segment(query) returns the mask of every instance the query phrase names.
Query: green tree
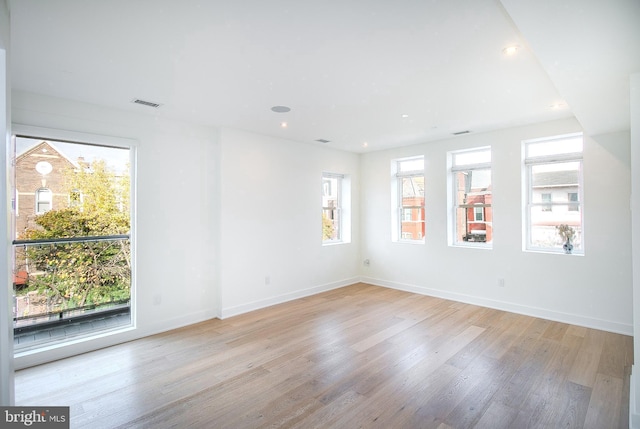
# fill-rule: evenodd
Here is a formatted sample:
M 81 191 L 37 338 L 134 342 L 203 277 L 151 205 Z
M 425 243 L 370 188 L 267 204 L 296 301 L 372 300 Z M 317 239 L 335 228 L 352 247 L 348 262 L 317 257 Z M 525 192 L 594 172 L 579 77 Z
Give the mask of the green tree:
M 335 238 L 335 228 L 332 220 L 330 219 L 323 213 L 322 218 L 322 236 L 323 240 L 331 240 Z
M 26 253 L 27 262 L 36 268 L 37 275 L 31 276 L 29 290 L 38 290 L 65 308 L 122 300 L 130 298 L 130 243 L 128 239 L 61 243 L 29 247 Z M 128 234 L 130 229 L 129 214 L 129 174 L 116 175 L 108 169 L 104 161 L 95 161 L 90 166 L 86 165 L 81 169 L 65 171 L 66 191 L 70 194 L 69 207 L 50 211 L 35 218 L 36 227 L 25 231 L 24 238 L 30 240 L 68 238 Z

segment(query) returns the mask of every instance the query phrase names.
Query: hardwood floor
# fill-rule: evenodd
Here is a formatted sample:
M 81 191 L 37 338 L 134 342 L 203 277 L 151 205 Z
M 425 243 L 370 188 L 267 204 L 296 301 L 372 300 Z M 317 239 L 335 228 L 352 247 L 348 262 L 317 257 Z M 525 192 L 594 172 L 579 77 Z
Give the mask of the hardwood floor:
M 629 379 L 633 346 L 631 337 L 363 284 L 358 284 L 220 321 L 214 320 L 106 349 L 16 372 L 16 405 L 71 406 L 71 428 L 249 428 L 280 427 L 309 428 L 474 428 L 628 428 Z

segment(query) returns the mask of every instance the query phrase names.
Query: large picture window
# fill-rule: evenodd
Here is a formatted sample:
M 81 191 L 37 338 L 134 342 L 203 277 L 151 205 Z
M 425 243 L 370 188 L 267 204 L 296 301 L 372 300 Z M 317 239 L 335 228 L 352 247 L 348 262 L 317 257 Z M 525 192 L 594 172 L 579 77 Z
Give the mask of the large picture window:
M 406 241 L 423 242 L 425 235 L 425 190 L 424 157 L 414 157 L 396 160 L 392 163 L 393 179 L 395 184 L 393 196 L 394 202 L 394 212 L 392 218 L 394 219 L 393 232 L 396 241 Z
M 491 247 L 493 235 L 492 188 L 491 161 L 491 151 L 489 147 L 470 150 L 456 151 L 448 153 L 450 168 L 450 177 L 449 181 L 452 192 L 452 202 L 449 220 L 451 234 L 450 244 L 457 245 L 480 247 Z
M 526 239 L 525 250 L 568 253 L 565 245 L 569 239 L 572 248 L 571 253 L 584 254 L 584 239 L 582 195 L 583 139 L 582 134 L 573 134 L 551 138 L 527 141 L 523 143 L 526 188 L 525 197 L 525 220 L 524 224 Z
M 115 328 L 131 325 L 132 252 L 131 241 L 131 147 L 107 146 L 53 138 L 43 130 L 42 134 L 18 134 L 13 138 L 14 156 L 14 199 L 21 204 L 16 206 L 13 221 L 14 274 L 13 289 L 14 294 L 13 317 L 15 348 L 17 353 Z

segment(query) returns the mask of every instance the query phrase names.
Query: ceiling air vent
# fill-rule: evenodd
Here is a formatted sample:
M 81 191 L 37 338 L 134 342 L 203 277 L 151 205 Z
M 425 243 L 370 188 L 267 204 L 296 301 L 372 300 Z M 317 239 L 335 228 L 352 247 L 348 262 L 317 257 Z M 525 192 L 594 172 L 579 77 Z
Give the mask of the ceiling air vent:
M 133 103 L 155 108 L 159 108 L 161 105 L 161 104 L 144 100 L 140 99 L 133 99 L 132 102 Z
M 325 144 L 330 142 L 329 140 L 323 139 L 318 139 L 314 141 Z
M 463 130 L 465 131 L 461 131 L 452 133 L 452 135 L 461 135 L 470 133 L 470 131 L 468 130 Z

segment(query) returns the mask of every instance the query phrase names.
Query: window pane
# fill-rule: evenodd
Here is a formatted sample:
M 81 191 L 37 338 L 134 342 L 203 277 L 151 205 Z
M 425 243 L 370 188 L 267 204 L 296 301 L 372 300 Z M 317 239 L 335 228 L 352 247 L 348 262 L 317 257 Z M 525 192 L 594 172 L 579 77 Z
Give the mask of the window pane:
M 552 248 L 561 249 L 564 242 L 557 228 L 561 225 L 567 225 L 574 229 L 575 233 L 572 243 L 574 247 L 574 251 L 582 250 L 581 240 L 582 234 L 581 220 L 580 213 L 571 209 L 570 204 L 556 204 L 552 212 L 544 212 L 539 205 L 530 207 L 531 231 L 531 246 L 539 248 Z
M 542 189 L 546 189 L 555 188 L 563 186 L 573 186 L 577 187 L 579 182 L 578 178 L 579 176 L 580 162 L 562 162 L 560 163 L 549 163 L 532 165 L 531 169 L 532 173 L 532 182 L 533 188 Z
M 425 233 L 424 212 L 424 176 L 401 177 L 402 195 L 402 218 L 400 230 L 402 239 L 419 240 L 423 238 Z
M 398 162 L 398 172 L 402 173 L 405 172 L 416 171 L 420 171 L 424 170 L 424 158 L 418 158 L 414 159 L 403 160 Z
M 491 162 L 491 152 L 490 148 L 485 150 L 470 151 L 462 152 L 458 152 L 454 154 L 453 163 L 454 166 L 465 166 L 473 164 L 485 164 Z
M 492 243 L 492 214 L 491 169 L 477 169 L 452 172 L 455 189 L 455 232 L 454 243 L 477 242 Z
M 414 240 L 419 240 L 423 238 L 425 233 L 424 212 L 424 208 L 415 208 L 411 209 L 402 209 L 405 214 L 401 223 L 401 236 L 403 239 Z
M 425 196 L 424 157 L 415 157 L 403 159 L 393 161 L 392 168 L 395 191 L 392 193 L 393 203 L 397 207 L 396 212 L 392 214 L 393 224 L 392 226 L 393 230 L 392 235 L 394 240 L 422 240 L 425 234 L 424 210 Z
M 535 248 L 555 248 L 560 250 L 564 242 L 556 229 L 561 225 L 569 225 L 577 231 L 572 243 L 576 252 L 582 250 L 581 241 L 582 229 L 581 225 L 582 219 L 579 209 L 578 192 L 578 177 L 579 171 L 577 163 L 562 163 L 563 168 L 555 171 L 548 171 L 547 165 L 531 166 L 534 172 L 532 181 L 537 185 L 532 190 L 530 210 L 530 245 Z
M 409 177 L 402 178 L 402 186 L 403 206 L 413 206 L 417 205 L 422 206 L 424 202 L 424 176 L 413 176 Z M 419 203 L 413 204 L 409 202 L 415 202 L 419 201 Z
M 323 213 L 322 216 L 322 237 L 323 241 L 337 241 L 341 239 L 340 196 L 340 188 L 342 185 L 341 177 L 329 175 L 323 175 L 322 200 Z
M 37 190 L 36 195 L 36 214 L 42 214 L 50 210 L 51 210 L 52 198 L 52 194 L 51 190 L 42 188 Z
M 44 342 L 64 339 L 81 333 L 85 334 L 130 323 L 131 270 L 130 217 L 129 149 L 93 145 L 19 136 L 16 140 L 14 166 L 16 199 L 20 199 L 20 206 L 16 208 L 14 239 L 14 337 L 18 348 L 39 346 L 36 338 L 42 338 Z M 70 238 L 75 239 L 72 243 L 61 241 Z
M 544 156 L 557 155 L 569 153 L 581 153 L 583 148 L 583 140 L 582 136 L 578 136 L 565 139 L 552 140 L 527 143 L 526 148 L 527 149 L 526 156 L 528 158 Z
M 339 221 L 339 214 L 337 209 L 323 209 L 323 240 L 338 240 L 340 236 L 339 233 L 340 222 Z
M 579 206 L 578 193 L 576 192 L 571 192 L 567 194 L 567 199 L 570 204 L 568 210 L 573 211 L 577 211 L 579 210 Z
M 547 249 L 560 252 L 566 239 L 566 229 L 572 237 L 573 252 L 583 252 L 582 227 L 582 216 L 579 199 L 582 173 L 582 156 L 583 140 L 581 135 L 542 141 L 525 142 L 525 163 L 528 167 L 527 183 L 529 188 L 527 195 L 528 215 L 528 239 L 527 248 L 535 249 Z M 554 162 L 554 155 L 559 155 L 556 159 L 569 156 L 568 161 Z
M 474 210 L 475 215 L 474 220 L 479 221 L 485 220 L 484 219 L 484 208 L 480 207 L 475 207 Z

